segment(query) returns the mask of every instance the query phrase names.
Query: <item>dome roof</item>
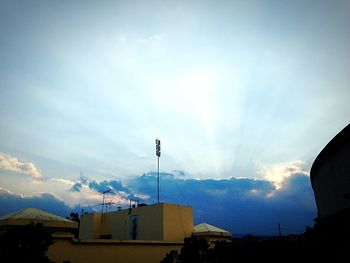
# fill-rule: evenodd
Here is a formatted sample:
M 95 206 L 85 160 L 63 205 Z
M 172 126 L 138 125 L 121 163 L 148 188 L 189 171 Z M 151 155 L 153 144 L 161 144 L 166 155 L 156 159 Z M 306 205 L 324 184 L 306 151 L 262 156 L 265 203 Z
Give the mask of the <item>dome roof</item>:
M 78 225 L 77 222 L 58 216 L 32 207 L 28 207 L 21 210 L 5 215 L 0 217 L 0 225 L 20 225 L 27 224 L 33 222 L 42 223 L 51 227 L 77 228 Z
M 206 223 L 202 223 L 195 226 L 194 227 L 193 235 L 197 235 L 220 236 L 224 236 L 229 237 L 233 235 L 230 232 L 219 228 Z
M 316 158 L 311 168 L 310 175 L 311 181 L 312 183 L 313 179 L 316 175 L 319 168 L 324 162 L 325 161 L 330 158 L 333 154 L 335 152 L 348 141 L 350 141 L 350 124 L 349 124 L 335 136 L 323 149 Z

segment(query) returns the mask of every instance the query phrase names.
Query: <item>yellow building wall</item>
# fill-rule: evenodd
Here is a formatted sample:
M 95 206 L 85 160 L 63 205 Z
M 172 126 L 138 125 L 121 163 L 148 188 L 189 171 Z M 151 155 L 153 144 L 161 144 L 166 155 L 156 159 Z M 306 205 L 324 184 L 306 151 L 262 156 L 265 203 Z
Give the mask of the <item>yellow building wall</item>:
M 140 207 L 122 210 L 122 211 L 111 212 L 103 215 L 102 235 L 111 235 L 111 239 L 124 240 L 130 240 L 130 223 L 131 217 L 136 216 L 138 217 L 138 240 L 163 240 L 163 207 L 160 205 L 152 205 L 150 206 Z
M 112 212 L 106 213 L 102 215 L 102 222 L 100 213 L 82 215 L 80 226 L 79 238 L 83 240 L 92 239 L 98 239 L 102 236 L 109 237 L 114 240 L 131 240 L 130 231 L 132 217 L 138 217 L 138 233 L 137 240 L 156 240 L 175 241 L 182 242 L 185 237 L 191 236 L 193 229 L 193 212 L 191 207 L 172 204 L 161 203 L 152 205 L 133 208 Z
M 85 214 L 81 216 L 81 220 L 79 228 L 79 238 L 82 239 L 99 239 L 101 234 L 101 213 L 93 213 L 89 214 Z
M 168 241 L 182 241 L 186 237 L 190 237 L 193 232 L 193 212 L 192 207 L 188 206 L 183 206 L 172 204 L 163 204 L 163 210 L 164 208 L 163 214 L 164 218 L 163 219 L 164 224 L 163 228 L 164 233 L 163 240 Z
M 125 240 L 129 239 L 129 237 L 128 218 L 129 218 L 127 209 L 122 211 L 119 211 L 115 212 L 107 213 L 103 215 L 103 224 L 101 230 L 101 234 L 104 235 L 111 235 L 111 239 L 121 240 Z
M 142 240 L 163 240 L 163 207 L 159 205 L 155 205 L 151 206 L 139 207 L 139 210 L 134 210 L 132 214 L 133 215 L 139 215 L 140 221 L 140 226 L 139 239 Z
M 54 244 L 49 247 L 47 254 L 51 261 L 57 263 L 61 263 L 65 261 L 69 261 L 72 263 L 98 263 L 102 262 L 107 263 L 159 263 L 164 258 L 166 254 L 172 250 L 180 250 L 183 244 L 183 243 L 168 242 L 134 241 L 120 241 L 104 240 L 85 242 L 74 241 L 68 238 L 64 238 L 55 240 Z

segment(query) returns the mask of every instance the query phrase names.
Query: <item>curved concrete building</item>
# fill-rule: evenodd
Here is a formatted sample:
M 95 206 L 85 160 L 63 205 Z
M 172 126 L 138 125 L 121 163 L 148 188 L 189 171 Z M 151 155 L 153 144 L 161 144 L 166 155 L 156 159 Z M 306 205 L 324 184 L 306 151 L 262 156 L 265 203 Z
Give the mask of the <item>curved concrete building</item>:
M 350 208 L 350 123 L 330 141 L 320 153 L 315 160 L 312 166 L 310 176 L 313 189 L 315 195 L 319 218 L 324 218 Z

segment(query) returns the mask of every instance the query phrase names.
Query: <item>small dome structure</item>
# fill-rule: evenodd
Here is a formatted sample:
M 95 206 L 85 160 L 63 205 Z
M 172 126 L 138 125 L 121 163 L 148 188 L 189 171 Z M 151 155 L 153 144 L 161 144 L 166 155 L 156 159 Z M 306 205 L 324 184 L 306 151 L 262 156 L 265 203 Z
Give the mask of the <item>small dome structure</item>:
M 0 229 L 3 231 L 10 228 L 23 226 L 31 223 L 35 224 L 39 223 L 43 225 L 43 227 L 50 231 L 54 233 L 74 233 L 78 227 L 78 223 L 74 221 L 52 214 L 32 207 L 28 207 L 23 209 L 0 217 Z

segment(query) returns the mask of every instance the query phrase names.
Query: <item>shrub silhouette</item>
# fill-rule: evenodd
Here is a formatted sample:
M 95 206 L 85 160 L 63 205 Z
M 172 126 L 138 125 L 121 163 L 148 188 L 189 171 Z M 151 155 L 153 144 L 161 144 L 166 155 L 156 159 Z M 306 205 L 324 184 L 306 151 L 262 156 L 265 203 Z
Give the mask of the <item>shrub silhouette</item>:
M 42 224 L 30 224 L 22 227 L 18 227 L 10 229 L 3 233 L 0 237 L 0 261 L 5 263 L 6 262 L 29 262 L 46 263 L 50 262 L 48 258 L 45 254 L 51 244 L 53 244 L 53 240 L 51 234 L 44 230 Z

